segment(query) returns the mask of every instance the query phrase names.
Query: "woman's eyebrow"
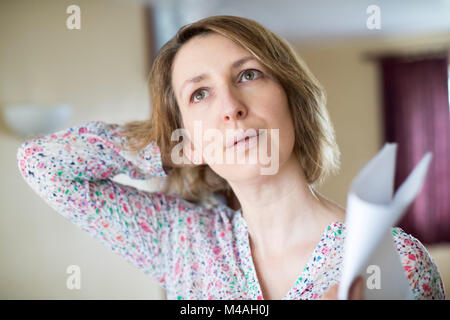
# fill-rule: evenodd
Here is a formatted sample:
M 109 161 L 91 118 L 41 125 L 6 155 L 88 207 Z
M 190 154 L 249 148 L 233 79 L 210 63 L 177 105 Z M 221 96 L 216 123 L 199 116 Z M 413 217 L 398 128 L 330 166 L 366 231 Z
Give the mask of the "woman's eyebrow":
M 200 82 L 209 77 L 208 74 L 202 73 L 204 74 L 201 74 L 186 80 L 181 87 L 180 92 L 180 97 L 186 85 L 193 83 L 197 83 Z M 250 60 L 258 60 L 253 56 L 246 56 L 232 63 L 231 68 L 235 69 L 239 67 L 245 63 Z

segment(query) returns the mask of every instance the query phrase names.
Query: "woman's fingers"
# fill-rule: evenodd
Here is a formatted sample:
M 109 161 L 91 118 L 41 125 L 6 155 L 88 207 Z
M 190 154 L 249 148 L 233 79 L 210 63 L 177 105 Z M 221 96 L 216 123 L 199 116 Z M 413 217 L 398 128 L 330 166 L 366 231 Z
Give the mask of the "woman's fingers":
M 336 284 L 332 286 L 328 288 L 328 289 L 324 294 L 319 300 L 337 300 L 338 292 L 338 284 Z
M 360 276 L 356 278 L 352 284 L 349 291 L 349 295 L 348 299 L 351 300 L 360 300 L 364 299 L 364 285 L 365 281 L 364 281 L 363 277 Z

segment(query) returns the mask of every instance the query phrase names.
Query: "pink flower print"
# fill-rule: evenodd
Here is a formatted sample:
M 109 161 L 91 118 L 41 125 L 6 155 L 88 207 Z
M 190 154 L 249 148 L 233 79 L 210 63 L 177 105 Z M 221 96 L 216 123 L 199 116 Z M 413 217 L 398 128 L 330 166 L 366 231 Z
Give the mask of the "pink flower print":
M 206 270 L 207 274 L 211 274 L 212 273 L 212 269 L 213 261 L 210 259 L 208 259 L 207 266 Z
M 329 251 L 329 249 L 325 247 L 322 249 L 322 254 L 325 255 L 327 255 Z
M 215 248 L 214 246 L 213 252 L 216 256 L 217 255 L 221 252 L 221 248 L 217 246 Z
M 197 262 L 195 262 L 192 264 L 192 268 L 194 271 L 198 271 L 198 268 L 199 266 Z
M 90 137 L 86 140 L 90 143 L 93 144 L 97 142 L 98 140 L 98 139 L 94 137 Z
M 420 258 L 423 258 L 423 251 L 421 250 L 420 249 L 419 254 Z
M 306 287 L 305 291 L 311 291 L 312 287 L 313 287 L 313 283 L 311 283 Z
M 180 262 L 181 258 L 180 257 L 177 261 L 176 265 L 175 266 L 175 275 L 178 275 L 180 272 Z
M 33 148 L 28 148 L 25 150 L 25 154 L 28 156 L 32 155 L 34 152 Z
M 405 239 L 404 242 L 405 245 L 408 246 L 412 246 L 413 245 L 413 241 L 409 239 Z
M 141 206 L 140 202 L 136 201 L 135 204 L 135 205 L 138 210 L 142 210 L 142 204 Z
M 44 150 L 40 147 L 35 146 L 27 148 L 25 152 L 27 156 L 28 155 L 31 155 L 35 153 L 36 152 L 41 152 Z
M 81 200 L 78 202 L 78 206 L 81 207 L 86 207 L 87 206 L 87 202 L 83 200 Z
M 87 132 L 87 128 L 86 127 L 82 127 L 80 128 L 79 129 L 79 134 L 83 134 Z
M 114 169 L 111 169 L 107 171 L 102 173 L 101 175 L 102 179 L 105 179 L 110 176 L 113 170 Z
M 142 229 L 146 232 L 151 233 L 151 229 L 150 229 L 148 224 L 145 222 L 142 222 L 138 223 L 139 227 L 140 225 Z
M 146 210 L 147 215 L 151 215 L 151 211 L 149 207 L 145 207 L 145 212 Z

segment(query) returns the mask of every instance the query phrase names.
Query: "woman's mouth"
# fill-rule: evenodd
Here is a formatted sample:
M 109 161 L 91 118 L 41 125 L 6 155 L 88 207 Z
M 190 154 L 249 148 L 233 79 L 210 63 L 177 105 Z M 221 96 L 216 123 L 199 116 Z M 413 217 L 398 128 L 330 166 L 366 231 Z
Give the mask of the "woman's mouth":
M 248 136 L 243 139 L 240 140 L 235 142 L 234 145 L 231 146 L 231 149 L 233 149 L 237 151 L 250 149 L 257 145 L 259 139 L 258 138 L 260 135 L 259 131 L 256 135 L 252 136 Z

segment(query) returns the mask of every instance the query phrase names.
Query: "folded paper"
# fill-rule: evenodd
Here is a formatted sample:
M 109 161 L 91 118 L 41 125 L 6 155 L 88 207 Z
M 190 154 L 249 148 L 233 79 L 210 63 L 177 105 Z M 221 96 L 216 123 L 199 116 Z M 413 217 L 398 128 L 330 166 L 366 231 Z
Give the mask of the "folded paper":
M 397 143 L 386 143 L 382 149 L 360 172 L 353 181 L 348 194 L 346 216 L 346 235 L 344 245 L 344 254 L 342 274 L 338 292 L 338 299 L 343 300 L 348 298 L 348 291 L 354 279 L 359 276 L 363 276 L 365 283 L 364 299 L 414 299 L 398 253 L 393 240 L 392 229 L 407 210 L 418 194 L 423 184 L 432 156 L 430 152 L 425 155 L 413 171 L 398 189 L 393 198 Z

